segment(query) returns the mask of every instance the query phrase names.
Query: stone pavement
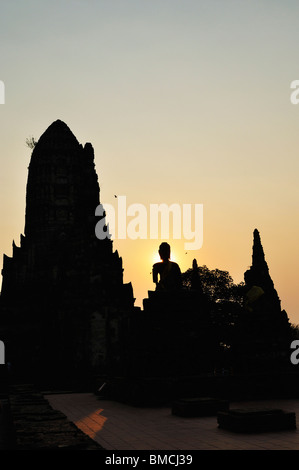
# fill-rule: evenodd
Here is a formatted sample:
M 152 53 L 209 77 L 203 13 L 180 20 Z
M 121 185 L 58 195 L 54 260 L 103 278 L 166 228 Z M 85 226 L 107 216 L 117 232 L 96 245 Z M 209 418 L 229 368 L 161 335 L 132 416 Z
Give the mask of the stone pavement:
M 145 408 L 135 407 L 120 403 L 99 398 L 91 393 L 74 393 L 72 394 L 58 394 L 46 395 L 47 400 L 53 408 L 62 412 L 80 429 L 107 450 L 153 450 L 171 450 L 175 451 L 184 450 L 299 450 L 299 429 L 295 430 L 254 434 L 238 434 L 218 428 L 217 417 L 184 418 L 172 415 L 171 407 Z M 281 409 L 296 413 L 297 421 L 299 417 L 299 400 L 269 400 L 269 401 L 230 403 L 230 409 L 239 408 L 255 408 L 260 407 Z
M 49 403 L 40 392 L 36 391 L 34 387 L 30 384 L 19 385 L 11 386 L 8 397 L 0 396 L 0 450 L 103 450 L 97 443 L 81 430 L 60 411 L 52 408 Z

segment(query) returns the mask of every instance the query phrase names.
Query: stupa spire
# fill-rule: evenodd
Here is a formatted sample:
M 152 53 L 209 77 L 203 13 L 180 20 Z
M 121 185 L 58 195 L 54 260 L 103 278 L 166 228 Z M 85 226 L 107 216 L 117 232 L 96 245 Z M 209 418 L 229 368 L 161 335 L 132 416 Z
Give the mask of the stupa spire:
M 25 235 L 41 238 L 52 236 L 59 237 L 62 232 L 73 230 L 80 225 L 86 228 L 90 227 L 90 231 L 94 232 L 94 212 L 99 202 L 99 185 L 94 163 L 94 152 L 91 144 L 87 144 L 83 147 L 78 141 L 68 126 L 62 120 L 56 120 L 47 128 L 38 141 L 33 150 L 29 167 L 26 200 L 26 210 Z
M 265 257 L 263 248 L 259 232 L 256 228 L 253 234 L 253 247 L 252 260 L 252 264 L 253 268 L 262 268 L 268 270 L 268 266 L 265 260 Z

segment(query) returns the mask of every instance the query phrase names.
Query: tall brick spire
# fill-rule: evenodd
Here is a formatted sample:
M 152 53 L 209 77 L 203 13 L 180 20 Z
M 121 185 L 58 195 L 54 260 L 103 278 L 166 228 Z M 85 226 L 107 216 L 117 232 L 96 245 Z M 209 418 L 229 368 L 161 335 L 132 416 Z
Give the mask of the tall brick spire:
M 265 261 L 264 251 L 261 242 L 261 240 L 259 232 L 256 228 L 253 234 L 253 250 L 252 261 L 253 266 L 259 266 L 268 269 L 267 264 Z
M 268 265 L 265 259 L 264 249 L 262 245 L 260 236 L 259 232 L 256 228 L 253 233 L 252 263 L 250 270 L 250 276 L 254 283 L 258 285 L 268 292 L 274 289 L 274 285 L 270 275 Z
M 288 317 L 286 312 L 281 309 L 281 303 L 270 275 L 268 265 L 266 261 L 260 235 L 256 228 L 253 234 L 252 261 L 252 266 L 244 273 L 245 284 L 244 309 L 240 317 L 238 327 L 239 328 L 235 345 L 236 357 L 236 362 L 242 370 L 259 371 L 271 371 L 288 366 L 288 359 L 287 355 L 290 345 L 290 337 L 291 331 Z
M 31 366 L 54 367 L 56 372 L 59 368 L 103 371 L 105 367 L 109 344 L 118 342 L 109 326 L 110 320 L 133 308 L 134 301 L 131 283 L 124 285 L 122 261 L 117 251 L 113 252 L 111 239 L 98 240 L 95 235 L 96 218 L 95 211 L 100 201 L 100 191 L 94 163 L 93 146 L 89 142 L 82 146 L 65 123 L 59 120 L 51 124 L 38 141 L 32 152 L 27 181 L 25 227 L 19 248 L 13 241 L 12 257 L 4 256 L 2 289 L 0 299 L 0 325 L 6 323 L 8 351 L 15 365 L 25 369 Z
M 94 152 L 91 144 L 81 145 L 69 128 L 64 122 L 57 120 L 49 126 L 38 141 L 32 153 L 29 169 L 27 186 L 26 205 L 25 235 L 37 238 L 46 236 L 47 238 L 58 236 L 63 232 L 81 227 L 88 228 L 93 232 L 94 228 L 94 211 L 99 203 L 99 186 L 94 164 Z

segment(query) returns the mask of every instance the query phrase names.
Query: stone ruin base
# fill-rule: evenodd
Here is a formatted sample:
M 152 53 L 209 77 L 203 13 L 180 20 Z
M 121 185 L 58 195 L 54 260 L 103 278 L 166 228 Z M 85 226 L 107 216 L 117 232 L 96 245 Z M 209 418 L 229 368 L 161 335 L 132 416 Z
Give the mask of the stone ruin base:
M 219 428 L 239 433 L 252 433 L 267 432 L 287 430 L 292 430 L 296 429 L 296 414 L 293 412 L 286 412 L 280 409 L 243 410 L 241 409 L 238 409 L 225 412 L 218 412 L 217 419 Z
M 64 451 L 73 450 L 103 450 L 102 447 L 85 434 L 61 412 L 52 408 L 49 403 L 40 392 L 36 390 L 34 386 L 30 384 L 19 384 L 10 387 L 9 394 L 5 402 L 5 406 L 0 407 L 0 450 L 60 450 Z M 1 399 L 0 404 L 4 403 L 4 399 Z

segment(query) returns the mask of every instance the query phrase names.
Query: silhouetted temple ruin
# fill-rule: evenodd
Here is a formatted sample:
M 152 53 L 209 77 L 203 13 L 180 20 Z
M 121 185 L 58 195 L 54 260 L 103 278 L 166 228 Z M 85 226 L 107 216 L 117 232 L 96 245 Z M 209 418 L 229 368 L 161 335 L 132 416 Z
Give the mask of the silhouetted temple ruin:
M 96 220 L 95 211 L 100 203 L 100 190 L 94 162 L 94 152 L 91 144 L 81 145 L 65 123 L 59 120 L 51 124 L 37 142 L 32 152 L 27 182 L 25 228 L 18 247 L 13 241 L 12 257 L 4 255 L 2 275 L 3 279 L 0 300 L 0 338 L 5 344 L 7 361 L 11 362 L 13 371 L 27 380 L 39 380 L 50 384 L 96 376 L 109 383 L 112 396 L 133 401 L 137 399 L 142 400 L 143 393 L 152 400 L 158 397 L 160 401 L 173 393 L 186 392 L 190 384 L 190 394 L 211 390 L 216 394 L 222 390 L 214 370 L 227 369 L 228 375 L 280 368 L 284 370 L 289 365 L 290 327 L 287 315 L 281 308 L 280 301 L 269 273 L 258 231 L 254 231 L 252 266 L 245 274 L 244 305 L 231 302 L 219 303 L 204 292 L 196 260 L 193 261 L 190 285 L 181 286 L 179 266 L 174 263 L 171 282 L 166 282 L 164 268 L 156 264 L 153 272 L 158 289 L 149 292 L 142 309 L 135 307 L 132 284 L 124 284 L 122 260 L 109 237 L 99 240 L 95 235 Z M 208 388 L 203 385 L 203 378 L 208 381 Z M 158 273 L 164 282 L 157 282 Z
M 25 232 L 21 237 L 19 248 L 14 241 L 12 257 L 4 256 L 0 322 L 8 358 L 15 370 L 37 372 L 40 376 L 60 373 L 73 375 L 80 372 L 104 372 L 106 365 L 109 346 L 114 340 L 113 317 L 133 307 L 134 302 L 132 285 L 123 283 L 122 261 L 117 252 L 113 252 L 111 239 L 98 240 L 95 235 L 95 209 L 100 204 L 98 177 L 95 170 L 93 146 L 88 143 L 83 147 L 63 121 L 54 121 L 40 138 L 33 150 L 29 167 L 26 200 Z
M 291 340 L 291 332 L 289 320 L 285 310 L 281 310 L 281 303 L 272 279 L 269 273 L 268 265 L 265 259 L 264 251 L 262 246 L 259 231 L 255 229 L 253 235 L 252 264 L 249 270 L 244 273 L 245 286 L 244 299 L 244 306 L 236 330 L 235 339 L 236 363 L 238 370 L 251 372 L 277 370 L 286 370 L 286 367 L 290 365 L 289 355 L 289 351 Z

